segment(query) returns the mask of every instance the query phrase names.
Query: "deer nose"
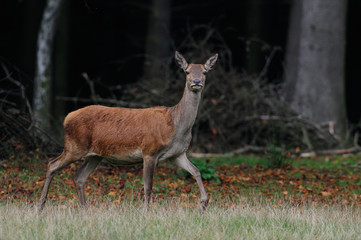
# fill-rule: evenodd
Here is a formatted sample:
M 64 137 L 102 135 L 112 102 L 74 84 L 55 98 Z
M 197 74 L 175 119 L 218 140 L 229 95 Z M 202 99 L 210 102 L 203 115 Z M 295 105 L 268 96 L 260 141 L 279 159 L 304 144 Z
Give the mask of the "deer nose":
M 198 85 L 202 82 L 198 79 L 194 79 L 193 82 L 194 84 Z

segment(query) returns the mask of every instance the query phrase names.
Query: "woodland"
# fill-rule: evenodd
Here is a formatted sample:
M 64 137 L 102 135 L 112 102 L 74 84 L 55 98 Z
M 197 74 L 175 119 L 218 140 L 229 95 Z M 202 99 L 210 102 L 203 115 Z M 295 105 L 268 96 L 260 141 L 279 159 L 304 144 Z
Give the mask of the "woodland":
M 361 52 L 360 22 L 361 0 L 182 0 L 0 0 L 0 239 L 247 239 L 360 239 L 361 176 L 361 74 L 359 63 Z M 87 160 L 74 162 L 49 178 L 46 172 L 63 149 L 64 135 L 63 120 L 68 113 L 83 107 L 95 104 L 115 107 L 142 108 L 176 105 L 182 97 L 187 75 L 175 62 L 175 51 L 180 52 L 189 63 L 204 63 L 214 55 L 217 62 L 207 76 L 192 133 L 192 139 L 187 154 L 200 173 L 196 178 L 169 161 L 161 162 L 155 171 L 149 211 L 142 211 L 145 181 L 143 166 L 115 166 L 103 161 L 93 167 L 93 172 L 81 187 L 87 198 L 88 208 L 79 208 L 82 203 L 77 183 L 76 171 L 83 168 Z M 41 215 L 37 210 L 41 191 L 53 179 L 47 203 Z M 200 192 L 204 196 L 204 188 L 209 197 L 209 208 L 201 214 L 198 210 Z M 202 193 L 196 183 L 202 179 L 204 186 Z
M 358 152 L 360 140 L 360 85 L 357 59 L 360 53 L 359 36 L 355 30 L 360 19 L 357 12 L 361 5 L 358 0 L 318 1 L 301 1 L 281 0 L 273 1 L 255 0 L 229 1 L 225 4 L 218 0 L 193 2 L 189 1 L 144 0 L 130 1 L 89 1 L 49 0 L 45 1 L 2 1 L 0 13 L 2 38 L 0 42 L 1 66 L 1 130 L 2 148 L 7 149 L 25 148 L 32 149 L 40 148 L 46 153 L 55 154 L 61 150 L 63 139 L 62 121 L 68 112 L 90 104 L 139 108 L 155 106 L 173 106 L 181 99 L 185 76 L 174 62 L 174 52 L 178 50 L 193 62 L 204 61 L 213 53 L 219 53 L 219 61 L 216 68 L 209 75 L 196 122 L 193 128 L 193 137 L 190 151 L 200 153 L 222 153 L 263 152 L 271 146 L 297 154 L 338 149 L 347 152 Z

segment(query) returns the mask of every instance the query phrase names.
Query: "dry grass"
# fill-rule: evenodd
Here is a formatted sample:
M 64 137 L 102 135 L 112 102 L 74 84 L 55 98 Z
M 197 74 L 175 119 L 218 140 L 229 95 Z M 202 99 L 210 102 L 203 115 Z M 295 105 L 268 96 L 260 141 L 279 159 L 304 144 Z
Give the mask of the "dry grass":
M 50 206 L 39 214 L 36 208 L 31 206 L 7 204 L 0 206 L 0 239 L 360 239 L 361 231 L 359 224 L 361 220 L 361 210 L 338 206 L 324 207 L 296 207 L 292 206 L 276 207 L 269 205 L 250 204 L 244 203 L 231 208 L 220 208 L 214 202 L 205 214 L 201 215 L 197 209 L 184 207 L 169 203 L 153 203 L 152 208 L 149 212 L 144 212 L 139 202 L 117 204 L 92 206 L 87 210 L 62 205 Z

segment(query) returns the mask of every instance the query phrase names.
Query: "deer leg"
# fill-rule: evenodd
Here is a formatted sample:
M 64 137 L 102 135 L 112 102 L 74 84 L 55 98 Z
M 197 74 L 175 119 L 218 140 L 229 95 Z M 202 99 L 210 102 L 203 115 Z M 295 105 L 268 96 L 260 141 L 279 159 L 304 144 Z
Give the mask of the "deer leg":
M 201 211 L 204 211 L 208 205 L 208 200 L 209 202 L 208 196 L 202 182 L 201 175 L 198 169 L 194 164 L 189 161 L 185 153 L 184 154 L 178 157 L 175 162 L 178 166 L 189 172 L 192 176 L 194 176 L 200 189 L 201 197 Z
M 101 157 L 97 156 L 92 156 L 86 158 L 82 166 L 78 169 L 74 178 L 74 180 L 79 200 L 81 205 L 85 207 L 86 205 L 86 200 L 84 190 L 84 184 L 89 175 L 94 171 L 102 159 Z
M 49 162 L 45 181 L 41 195 L 40 200 L 40 210 L 42 210 L 45 204 L 50 184 L 56 172 L 62 169 L 71 163 L 76 161 L 80 158 L 75 158 L 69 153 L 65 151 L 63 151 L 63 153 L 55 159 Z
M 144 157 L 143 170 L 144 191 L 145 197 L 145 205 L 146 209 L 149 209 L 149 205 L 150 199 L 153 183 L 153 178 L 154 172 L 156 165 L 157 159 L 153 157 Z

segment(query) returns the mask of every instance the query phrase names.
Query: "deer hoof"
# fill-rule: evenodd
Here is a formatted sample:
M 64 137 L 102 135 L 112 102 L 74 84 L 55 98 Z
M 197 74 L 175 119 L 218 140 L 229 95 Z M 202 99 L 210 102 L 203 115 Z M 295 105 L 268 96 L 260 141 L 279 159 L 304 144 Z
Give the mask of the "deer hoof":
M 202 209 L 200 209 L 202 213 L 203 212 L 206 210 L 206 209 L 208 205 L 209 199 L 204 199 L 206 200 L 201 200 L 200 208 Z

